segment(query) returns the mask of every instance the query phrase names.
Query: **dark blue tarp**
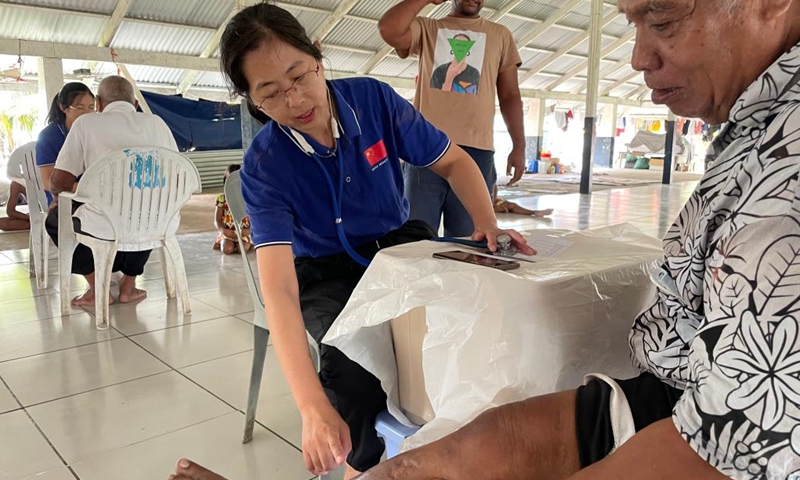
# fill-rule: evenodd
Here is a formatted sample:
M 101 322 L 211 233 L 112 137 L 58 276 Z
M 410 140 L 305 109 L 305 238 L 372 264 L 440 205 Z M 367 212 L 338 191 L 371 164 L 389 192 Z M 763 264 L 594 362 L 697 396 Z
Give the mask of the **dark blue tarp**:
M 153 113 L 161 117 L 172 131 L 180 151 L 197 150 L 197 151 L 210 150 L 242 149 L 241 113 L 239 105 L 230 105 L 226 103 L 201 100 L 197 101 L 186 99 L 177 95 L 171 96 L 142 91 L 144 97 Z

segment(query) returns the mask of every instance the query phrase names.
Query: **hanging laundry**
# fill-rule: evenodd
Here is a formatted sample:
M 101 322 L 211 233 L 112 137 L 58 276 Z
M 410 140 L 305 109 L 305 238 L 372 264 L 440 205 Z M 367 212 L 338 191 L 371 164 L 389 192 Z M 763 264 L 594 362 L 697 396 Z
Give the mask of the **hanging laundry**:
M 568 121 L 566 113 L 562 111 L 555 111 L 554 115 L 557 128 L 558 128 L 566 132 L 568 127 Z

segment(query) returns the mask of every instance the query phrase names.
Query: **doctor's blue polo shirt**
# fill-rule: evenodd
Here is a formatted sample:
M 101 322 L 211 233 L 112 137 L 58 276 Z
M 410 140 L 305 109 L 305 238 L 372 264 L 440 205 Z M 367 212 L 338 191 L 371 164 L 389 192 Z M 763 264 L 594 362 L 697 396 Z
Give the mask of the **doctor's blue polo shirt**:
M 336 147 L 330 150 L 301 133 L 325 168 L 338 195 L 340 169 L 344 169 L 344 185 L 341 203 L 342 224 L 349 243 L 355 247 L 371 242 L 400 227 L 409 219 L 409 205 L 403 194 L 403 177 L 400 159 L 418 167 L 430 167 L 447 152 L 451 143 L 446 135 L 426 121 L 416 109 L 384 83 L 368 78 L 329 80 L 328 85 L 336 100 L 340 134 Z M 334 205 L 328 182 L 318 162 L 308 154 L 289 128 L 271 120 L 255 137 L 245 156 L 241 174 L 243 194 L 251 224 L 251 237 L 256 248 L 273 245 L 291 245 L 295 256 L 316 258 L 345 252 L 336 232 Z
M 57 157 L 65 142 L 68 131 L 65 125 L 57 122 L 49 125 L 41 131 L 37 139 L 36 146 L 36 163 L 39 167 L 55 165 Z M 52 203 L 52 196 L 50 192 L 45 191 L 48 204 Z

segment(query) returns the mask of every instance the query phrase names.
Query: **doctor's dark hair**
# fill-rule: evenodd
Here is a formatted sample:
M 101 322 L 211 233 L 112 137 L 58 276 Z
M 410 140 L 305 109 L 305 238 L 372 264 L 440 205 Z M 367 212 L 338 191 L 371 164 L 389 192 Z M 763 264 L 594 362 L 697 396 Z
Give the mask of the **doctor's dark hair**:
M 95 97 L 88 86 L 80 82 L 70 82 L 65 85 L 58 94 L 54 97 L 50 107 L 46 121 L 48 125 L 55 123 L 65 124 L 66 120 L 66 115 L 61 108 L 67 109 L 79 97 L 87 93 L 94 99 Z
M 226 78 L 232 94 L 249 98 L 249 85 L 242 69 L 243 58 L 249 53 L 257 49 L 265 42 L 280 41 L 309 55 L 318 61 L 322 61 L 323 57 L 321 52 L 312 42 L 303 26 L 291 13 L 277 6 L 264 2 L 244 9 L 234 16 L 227 25 L 220 41 L 220 55 L 221 69 Z

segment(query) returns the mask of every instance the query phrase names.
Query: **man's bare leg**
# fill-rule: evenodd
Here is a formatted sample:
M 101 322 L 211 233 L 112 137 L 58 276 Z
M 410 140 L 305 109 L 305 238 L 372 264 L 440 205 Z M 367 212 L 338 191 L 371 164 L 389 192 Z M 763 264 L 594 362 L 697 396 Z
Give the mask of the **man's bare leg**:
M 136 288 L 135 283 L 136 277 L 132 276 L 124 275 L 121 280 L 119 286 L 119 299 L 120 303 L 132 303 L 146 298 L 147 292 L 144 290 Z
M 356 470 L 352 468 L 349 464 L 345 463 L 345 470 L 343 478 L 345 480 L 351 480 L 359 476 L 362 472 Z
M 401 455 L 379 465 L 358 478 L 362 480 L 551 480 L 565 479 L 579 470 L 575 420 L 575 391 L 569 391 L 539 397 L 493 409 L 481 415 L 462 429 L 438 441 Z M 187 460 L 181 460 L 171 480 L 226 480 L 220 476 Z
M 575 391 L 569 391 L 534 398 L 488 411 L 460 430 L 436 442 L 404 454 L 379 465 L 362 476 L 361 480 L 488 480 L 500 479 L 509 480 L 554 480 L 565 479 L 579 470 L 575 420 Z

